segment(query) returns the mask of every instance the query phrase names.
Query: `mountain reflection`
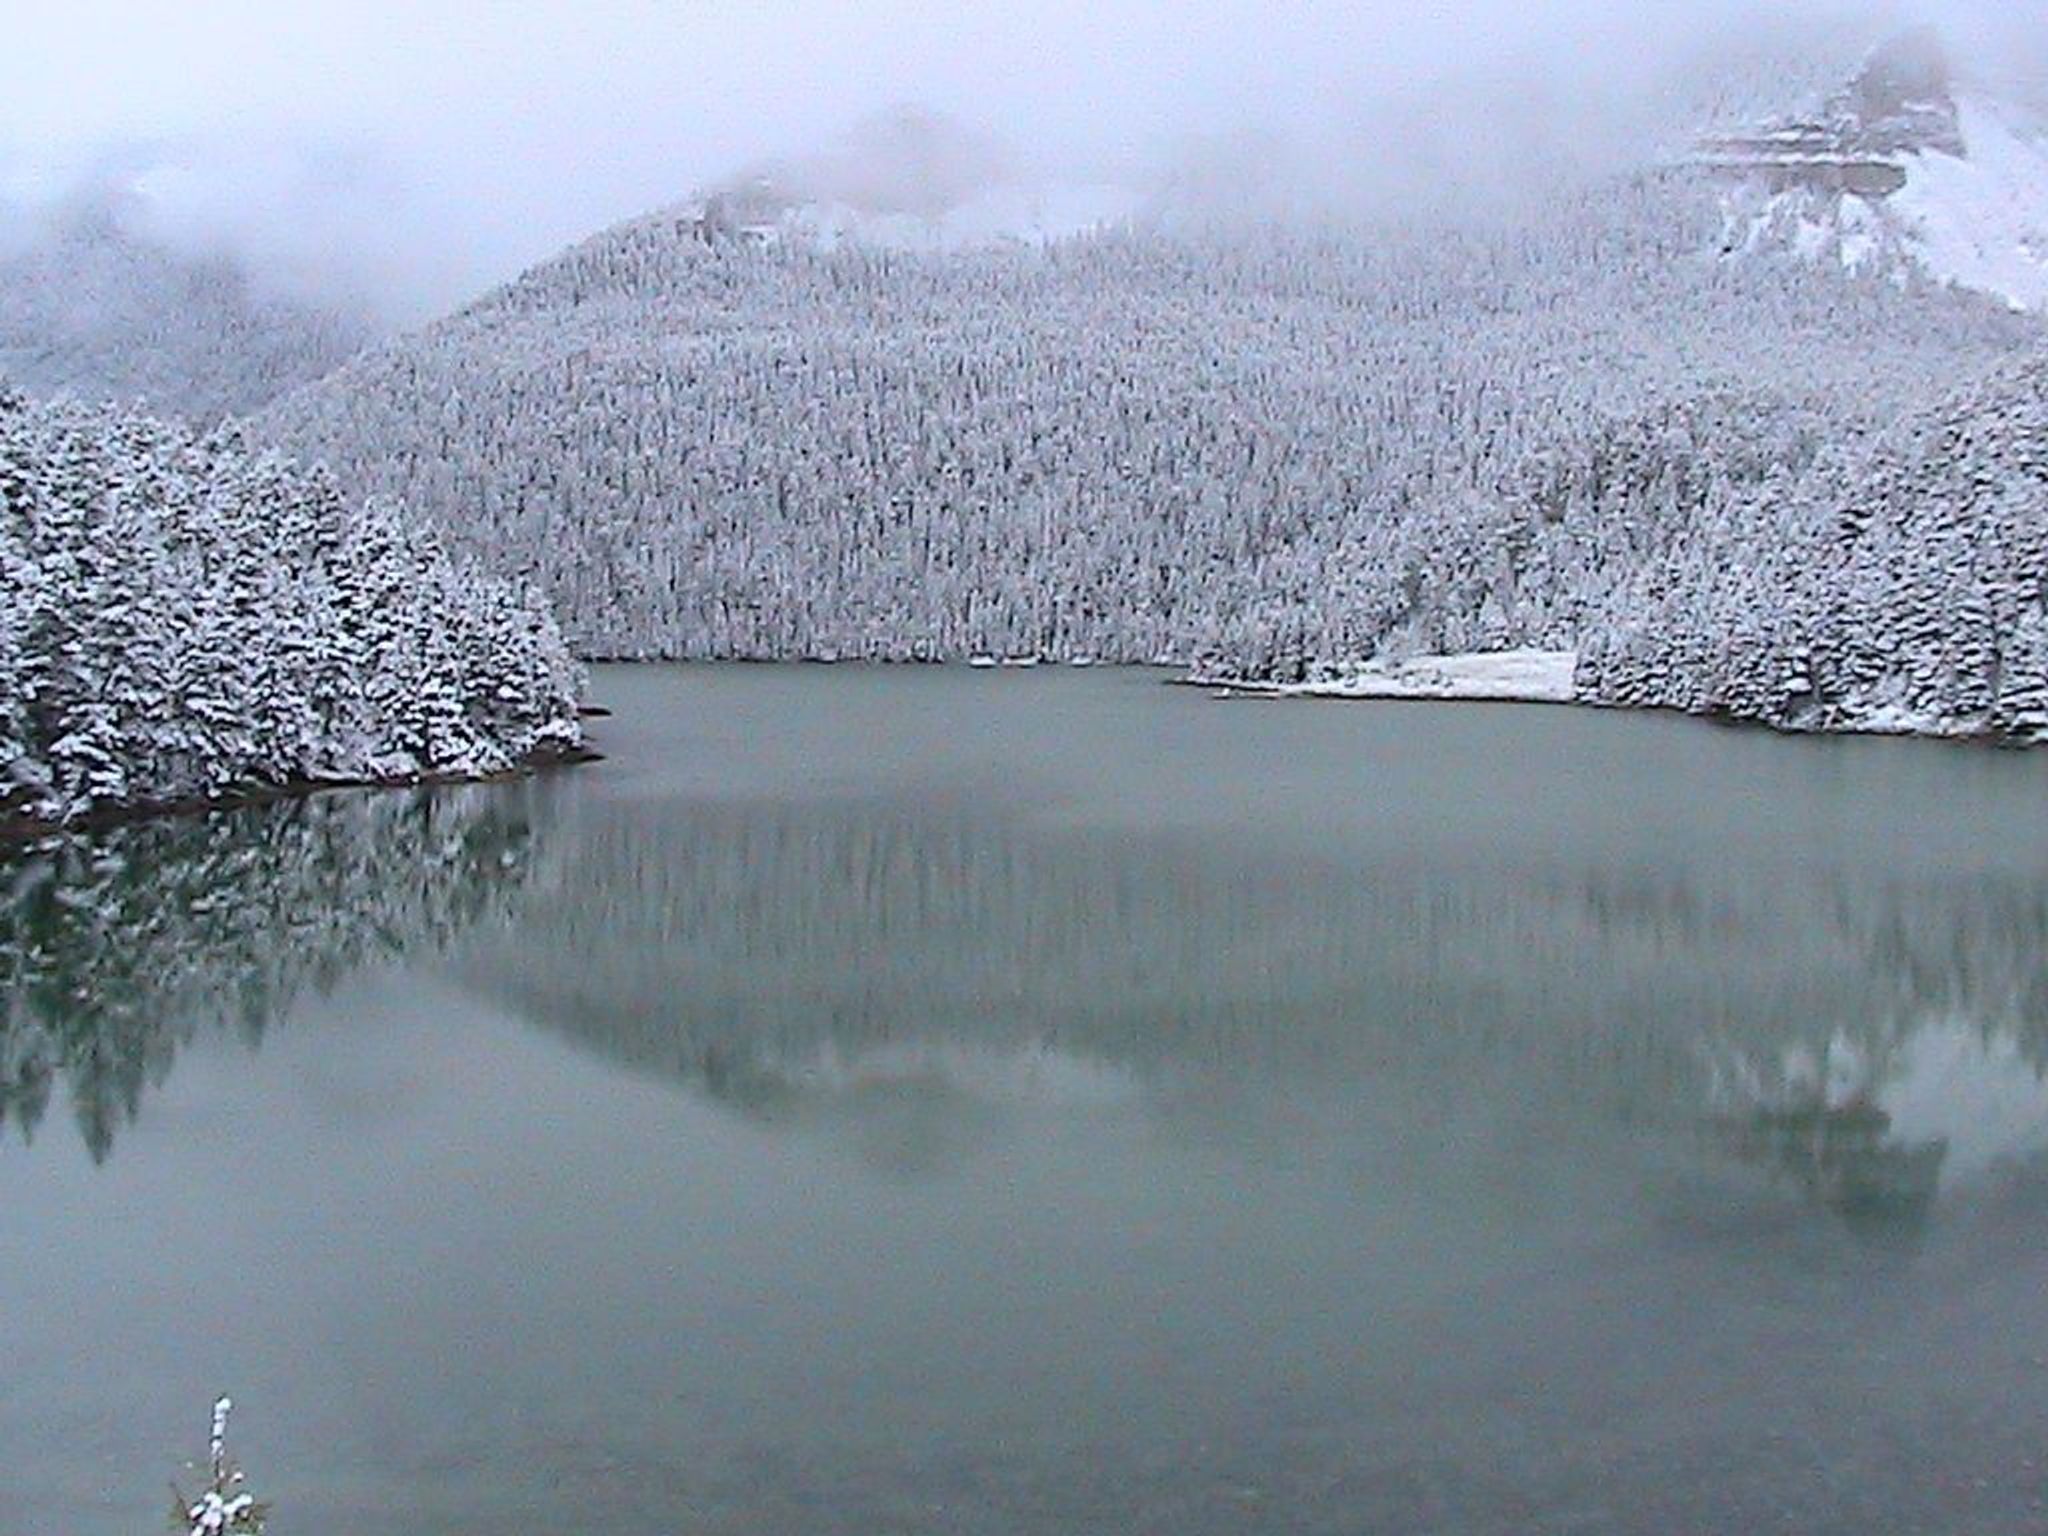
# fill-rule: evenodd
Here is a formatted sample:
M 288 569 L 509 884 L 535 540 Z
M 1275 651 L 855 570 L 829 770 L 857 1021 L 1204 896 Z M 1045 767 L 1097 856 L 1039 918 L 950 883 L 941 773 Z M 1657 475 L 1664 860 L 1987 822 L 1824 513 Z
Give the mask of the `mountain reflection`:
M 516 787 L 324 795 L 242 811 L 137 824 L 0 859 L 0 1121 L 31 1137 L 61 1088 L 95 1162 L 109 1157 L 118 1128 L 137 1117 L 146 1087 L 163 1082 L 179 1049 L 204 1028 L 231 1028 L 253 1046 L 306 988 L 325 993 L 355 969 L 421 948 L 437 948 L 495 908 L 527 874 L 534 840 L 529 795 Z
M 1212 1113 L 1219 1104 L 1308 1100 L 1360 1118 L 1399 1112 L 1495 1139 L 1504 1155 L 1536 1138 L 1575 1145 L 1658 1137 L 1690 1146 L 1711 1170 L 1787 1188 L 1863 1228 L 1924 1221 L 1956 1131 L 1969 1128 L 1986 1091 L 2008 1106 L 2000 1139 L 1975 1149 L 1972 1169 L 2048 1141 L 2041 1070 L 2048 1061 L 2048 887 L 2009 877 L 1862 878 L 1844 869 L 1750 871 L 1655 851 L 1656 868 L 1429 860 L 1341 850 L 1308 860 L 1190 834 L 1080 831 L 1026 818 L 890 799 L 809 804 L 579 805 L 561 824 L 524 915 L 471 951 L 464 971 L 481 992 L 614 1061 L 684 1084 L 768 1123 L 835 1128 L 883 1165 L 924 1169 L 967 1154 L 977 1118 L 1020 1096 L 1063 1103 L 1140 1095 L 1161 1115 Z

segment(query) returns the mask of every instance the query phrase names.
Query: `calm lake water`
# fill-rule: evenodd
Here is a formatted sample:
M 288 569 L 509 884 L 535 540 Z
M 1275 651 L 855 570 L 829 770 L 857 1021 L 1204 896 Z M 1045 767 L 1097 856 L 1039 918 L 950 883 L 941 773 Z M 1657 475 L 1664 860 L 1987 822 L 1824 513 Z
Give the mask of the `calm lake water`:
M 131 830 L 0 873 L 0 1532 L 76 1536 L 155 1530 L 217 1390 L 235 1394 L 234 1445 L 291 1533 L 1508 1533 L 2048 1532 L 2048 757 L 1876 741 L 1790 741 L 1667 719 L 1517 707 L 1217 702 L 1138 672 L 654 668 L 600 672 L 602 765 L 534 784 L 426 795 L 356 795 Z

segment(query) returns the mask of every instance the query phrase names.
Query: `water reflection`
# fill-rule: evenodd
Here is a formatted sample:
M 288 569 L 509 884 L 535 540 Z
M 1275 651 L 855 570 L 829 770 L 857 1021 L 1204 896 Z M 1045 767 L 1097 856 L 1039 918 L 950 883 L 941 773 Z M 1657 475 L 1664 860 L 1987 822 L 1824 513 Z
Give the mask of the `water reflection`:
M 305 987 L 325 991 L 357 967 L 469 935 L 460 972 L 479 991 L 624 1066 L 681 1082 L 758 1120 L 843 1142 L 865 1161 L 904 1175 L 939 1172 L 972 1158 L 1009 1107 L 1125 1103 L 1196 1135 L 1283 1101 L 1343 1123 L 1413 1114 L 1504 1147 L 1582 1157 L 1587 1143 L 1685 1139 L 1701 1173 L 1751 1174 L 1873 1234 L 1919 1227 L 1941 1188 L 2048 1142 L 2048 886 L 2013 874 L 1860 878 L 1848 868 L 1750 874 L 1704 862 L 1465 862 L 1336 847 L 1309 859 L 1188 834 L 1092 831 L 914 798 L 619 803 L 544 785 L 407 795 L 333 796 L 231 816 L 136 826 L 1 865 L 0 1121 L 31 1135 L 61 1092 L 97 1160 L 196 1029 L 218 1024 L 254 1043 Z
M 1768 876 L 1665 850 L 1588 869 L 1555 859 L 1483 862 L 1342 848 L 1306 859 L 1188 834 L 1088 831 L 916 797 L 861 800 L 578 805 L 564 820 L 525 914 L 475 948 L 463 972 L 481 993 L 627 1067 L 681 1082 L 760 1121 L 837 1139 L 880 1168 L 930 1174 L 971 1158 L 1006 1103 L 1139 1100 L 1161 1123 L 1206 1136 L 1247 1115 L 1286 1112 L 1379 1134 L 1397 1117 L 1410 1140 L 1456 1136 L 1468 1166 L 1686 1148 L 1685 1190 L 1740 1202 L 1788 1190 L 1868 1236 L 1917 1232 L 1945 1175 L 1977 1172 L 2047 1142 L 2048 886 L 2013 874 L 1911 879 L 1789 864 Z M 1951 1158 L 1951 1140 L 1968 1133 L 1970 1157 Z
M 326 795 L 220 815 L 139 824 L 53 844 L 0 861 L 0 1126 L 32 1138 L 55 1096 L 67 1099 L 95 1162 L 110 1156 L 118 1129 L 138 1116 L 146 1087 L 164 1081 L 180 1048 L 202 1028 L 232 1029 L 253 1047 L 306 988 L 324 993 L 361 966 L 436 947 L 502 906 L 527 873 L 534 849 L 529 795 L 513 788 Z
M 98 1176 L 64 1131 L 2 1154 L 0 1474 L 21 1509 L 74 1508 L 79 1488 L 106 1490 L 77 1531 L 131 1530 L 156 1512 L 164 1432 L 232 1366 L 287 1508 L 303 1529 L 572 1529 L 601 1501 L 617 1531 L 1289 1532 L 2036 1529 L 2048 1327 L 2043 1019 L 2048 873 L 2037 764 L 2011 756 L 1800 743 L 1562 711 L 1228 710 L 1133 679 L 711 669 L 620 674 L 607 764 L 545 783 L 420 802 L 383 796 L 152 832 L 99 873 L 92 849 L 9 866 L 9 1116 L 76 1098 L 117 1131 L 139 1095 L 146 1124 Z M 161 1095 L 148 1088 L 192 1034 L 245 1015 L 265 1050 L 191 1049 Z

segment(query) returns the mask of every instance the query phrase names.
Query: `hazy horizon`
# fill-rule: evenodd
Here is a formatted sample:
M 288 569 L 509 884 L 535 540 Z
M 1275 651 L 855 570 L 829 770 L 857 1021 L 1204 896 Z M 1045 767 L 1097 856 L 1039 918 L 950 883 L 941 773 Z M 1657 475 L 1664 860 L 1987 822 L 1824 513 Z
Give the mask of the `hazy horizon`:
M 575 8 L 438 0 L 381 19 L 333 2 L 280 9 L 236 0 L 170 13 L 129 0 L 89 0 L 17 22 L 18 87 L 0 102 L 0 211 L 17 234 L 78 195 L 128 199 L 139 228 L 182 249 L 232 254 L 273 287 L 364 304 L 392 322 L 414 321 L 448 308 L 574 240 L 771 157 L 816 151 L 875 113 L 910 102 L 992 135 L 1035 175 L 1123 180 L 1221 156 L 1287 155 L 1332 203 L 1480 199 L 1637 158 L 1688 114 L 1735 109 L 1825 78 L 1892 26 L 1932 21 L 1966 53 L 2008 68 L 2027 29 L 1987 2 L 1807 5 L 1795 18 L 1753 0 L 1681 5 L 1592 0 L 1537 6 L 1478 0 L 1452 10 L 1415 0 L 1346 5 L 1307 0 L 1280 13 L 1240 0 L 1172 7 L 1152 0 L 1043 0 L 996 15 L 937 16 L 916 5 L 883 2 L 850 14 L 788 0 L 663 6 L 640 0 L 600 0 Z

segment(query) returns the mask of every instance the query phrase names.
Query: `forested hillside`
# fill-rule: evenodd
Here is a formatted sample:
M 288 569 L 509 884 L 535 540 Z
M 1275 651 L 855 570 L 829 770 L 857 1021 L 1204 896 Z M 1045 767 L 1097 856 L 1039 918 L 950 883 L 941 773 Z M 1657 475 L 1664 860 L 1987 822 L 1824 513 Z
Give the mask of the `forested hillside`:
M 1581 694 L 1602 702 L 1719 712 L 1793 728 L 1970 732 L 2029 739 L 2048 736 L 2048 351 L 1972 383 L 1866 443 L 1832 443 L 1805 474 L 1772 473 L 1744 496 L 1716 504 L 1688 541 L 1642 571 L 1636 590 L 1592 627 L 1576 678 Z
M 2029 734 L 2035 547 L 2022 532 L 2048 509 L 2020 410 L 2048 320 L 1951 284 L 1929 263 L 1814 263 L 1799 242 L 1728 241 L 1731 179 L 1854 201 L 1863 174 L 1894 188 L 1964 142 L 1946 61 L 1921 39 L 1883 49 L 1800 141 L 1727 139 L 1717 156 L 1569 190 L 1510 218 L 1275 226 L 1160 218 L 1060 239 L 922 249 L 805 232 L 784 208 L 769 240 L 744 219 L 690 204 L 604 231 L 424 332 L 376 349 L 264 413 L 257 429 L 330 466 L 351 494 L 395 494 L 445 528 L 460 548 L 551 593 L 574 648 L 598 657 L 947 659 L 978 655 L 1176 662 L 1213 678 L 1311 684 L 1405 655 L 1524 649 L 1585 653 L 1578 691 L 1600 702 L 1668 704 L 1793 724 Z M 1971 469 L 1946 469 L 1900 421 L 1946 419 L 1970 415 Z M 1986 606 L 1998 645 L 1959 659 L 1962 632 L 1925 616 Z M 1749 643 L 1762 625 L 1799 655 L 1855 657 L 1824 680 Z M 1844 547 L 1814 506 L 1888 507 Z
M 476 574 L 447 555 L 436 536 L 388 504 L 346 502 L 327 477 L 250 450 L 232 430 L 207 434 L 107 407 L 32 404 L 0 393 L 0 828 L 31 829 L 101 813 L 330 782 L 395 782 L 492 774 L 576 748 L 578 671 L 546 612 L 515 586 Z
M 554 596 L 574 646 L 596 656 L 916 658 L 990 653 L 1195 661 L 1259 676 L 1347 664 L 1388 646 L 1470 646 L 1566 638 L 1630 576 L 1624 560 L 1674 537 L 1707 500 L 1912 406 L 1936 379 L 1966 375 L 2032 341 L 2035 323 L 1970 297 L 1769 261 L 1719 261 L 1712 190 L 1674 173 L 1566 199 L 1541 222 L 1484 229 L 1206 235 L 1129 231 L 1054 244 L 938 255 L 718 240 L 683 215 L 648 218 L 596 237 L 416 337 L 380 348 L 267 413 L 259 428 L 332 467 L 352 494 L 396 493 L 480 557 L 537 580 Z

